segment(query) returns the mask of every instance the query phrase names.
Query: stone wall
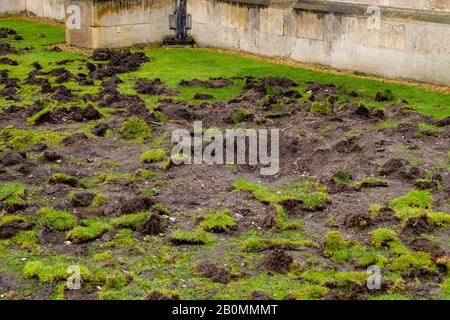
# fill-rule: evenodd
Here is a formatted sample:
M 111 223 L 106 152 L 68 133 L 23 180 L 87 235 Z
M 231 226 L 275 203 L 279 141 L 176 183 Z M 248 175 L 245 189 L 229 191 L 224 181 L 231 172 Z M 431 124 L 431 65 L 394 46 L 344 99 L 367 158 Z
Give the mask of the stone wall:
M 53 20 L 64 21 L 65 18 L 64 3 L 65 0 L 0 0 L 0 15 L 4 15 L 17 14 L 27 12 L 28 14 Z
M 66 4 L 78 5 L 81 9 L 82 16 L 81 23 L 81 29 L 75 30 L 67 30 L 67 39 L 68 43 L 91 48 L 110 47 L 114 48 L 132 46 L 132 45 L 159 42 L 166 36 L 172 33 L 169 29 L 169 15 L 173 10 L 171 0 L 124 0 L 102 1 L 66 0 Z
M 409 1 L 392 0 L 388 2 L 410 8 L 381 7 L 379 22 L 368 18 L 366 3 L 376 3 L 381 1 L 343 1 L 305 1 L 273 0 L 269 5 L 263 2 L 256 4 L 250 0 L 241 0 L 240 5 L 234 1 L 190 0 L 188 10 L 193 16 L 192 34 L 199 45 L 239 50 L 274 57 L 281 57 L 303 62 L 321 64 L 340 69 L 359 71 L 391 78 L 402 78 L 437 83 L 450 84 L 450 14 L 441 9 L 450 10 L 450 1 L 441 2 L 440 10 L 412 10 Z M 439 3 L 439 1 L 422 1 L 428 3 Z M 418 0 L 413 6 L 421 5 Z

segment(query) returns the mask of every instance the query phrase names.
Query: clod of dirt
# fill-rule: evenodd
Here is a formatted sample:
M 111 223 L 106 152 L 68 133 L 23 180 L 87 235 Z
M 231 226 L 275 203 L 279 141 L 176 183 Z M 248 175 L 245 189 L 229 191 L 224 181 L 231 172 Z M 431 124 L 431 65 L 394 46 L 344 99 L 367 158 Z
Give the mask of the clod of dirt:
M 165 229 L 165 225 L 164 221 L 159 214 L 153 213 L 150 217 L 148 221 L 144 223 L 141 227 L 139 227 L 137 231 L 141 233 L 141 234 L 150 235 L 158 235 L 164 233 Z
M 143 196 L 136 196 L 138 197 L 131 198 L 123 202 L 120 206 L 120 213 L 123 214 L 129 214 L 141 212 L 151 209 L 152 207 L 155 203 L 153 199 L 149 197 Z
M 264 257 L 262 262 L 263 266 L 267 268 L 268 270 L 284 274 L 288 272 L 290 268 L 293 263 L 293 257 L 284 251 L 279 249 L 275 249 L 267 253 Z
M 180 296 L 178 294 L 168 293 L 164 293 L 158 290 L 152 290 L 146 297 L 145 299 L 148 300 L 180 300 Z
M 15 60 L 14 60 L 7 58 L 0 58 L 0 64 L 10 65 L 12 66 L 16 66 L 20 64 Z
M 49 123 L 58 124 L 65 122 L 72 121 L 80 122 L 100 119 L 101 115 L 98 110 L 91 106 L 87 106 L 86 108 L 76 107 L 78 106 L 73 106 L 69 108 L 57 108 L 42 114 L 40 116 L 35 122 L 35 124 Z
M 347 215 L 344 219 L 344 226 L 347 228 L 351 229 L 353 228 L 362 229 L 366 227 L 372 223 L 372 219 L 371 216 L 366 213 L 360 213 L 352 214 L 352 213 Z
M 128 50 L 119 51 L 121 50 L 101 49 L 96 49 L 93 54 L 92 59 L 96 61 L 109 61 L 105 64 L 101 64 L 97 67 L 92 64 L 88 65 L 88 69 L 92 70 L 89 75 L 92 79 L 103 79 L 106 77 L 111 77 L 116 74 L 125 73 L 138 70 L 138 69 L 142 64 L 151 61 L 143 52 L 137 52 L 133 53 Z
M 42 143 L 38 143 L 26 148 L 25 151 L 26 152 L 40 152 L 44 151 L 49 148 L 48 147 L 46 144 Z
M 18 50 L 14 48 L 9 44 L 8 43 L 0 42 L 0 55 L 17 54 L 18 52 Z
M 57 77 L 56 82 L 56 83 L 61 84 L 69 81 L 72 79 L 73 75 L 72 73 L 64 68 L 56 68 L 58 69 L 54 69 L 46 73 L 46 75 Z
M 440 247 L 436 244 L 433 244 L 429 239 L 423 238 L 417 238 L 412 240 L 409 244 L 409 245 L 413 250 L 418 251 L 428 252 L 433 258 L 437 258 L 441 257 L 446 256 L 446 250 Z
M 401 234 L 410 235 L 420 235 L 424 233 L 429 233 L 433 231 L 433 228 L 429 223 L 426 216 L 423 216 L 419 217 L 412 217 L 408 219 L 401 231 L 403 233 Z
M 14 29 L 3 27 L 1 27 L 0 30 L 0 38 L 8 38 L 8 36 L 13 35 L 17 35 L 17 33 Z
M 429 190 L 427 189 L 435 190 L 438 188 L 438 184 L 436 181 L 432 180 L 423 179 L 419 179 L 414 182 L 415 187 L 422 190 Z
M 83 133 L 75 133 L 62 139 L 60 143 L 65 146 L 69 146 L 81 143 L 84 143 L 88 141 L 90 139 Z
M 380 102 L 392 101 L 394 98 L 392 92 L 389 90 L 384 91 L 386 92 L 380 93 L 382 92 L 377 92 L 374 98 L 375 101 Z
M 183 80 L 178 84 L 181 86 L 188 87 L 192 87 L 196 86 L 210 88 L 217 88 L 215 89 L 231 86 L 234 84 L 232 80 L 221 78 L 216 78 L 210 79 L 210 81 L 205 80 L 201 80 L 194 78 L 194 79 L 187 81 L 189 80 Z
M 449 126 L 450 124 L 450 116 L 448 116 L 440 120 L 435 123 L 437 126 L 442 127 Z
M 357 152 L 359 152 L 363 149 L 356 143 L 356 139 L 354 138 L 348 138 L 350 139 L 343 140 L 337 143 L 334 147 L 337 152 L 347 154 Z
M 39 62 L 36 61 L 32 63 L 31 66 L 37 70 L 42 70 L 43 67 L 42 66 Z
M 215 98 L 212 95 L 208 94 L 201 93 L 197 93 L 193 98 L 196 100 L 209 100 Z
M 49 51 L 54 52 L 60 52 L 64 51 L 60 48 L 61 47 L 56 46 L 52 47 Z
M 335 85 L 333 84 L 308 83 L 308 87 L 307 92 L 311 94 L 310 101 L 321 101 L 326 100 L 328 99 L 330 103 L 334 103 L 335 102 L 337 98 Z
M 91 128 L 91 133 L 95 135 L 96 136 L 100 137 L 104 137 L 106 134 L 107 129 L 109 128 L 108 124 L 107 124 L 104 123 L 96 125 L 92 130 Z
M 379 223 L 388 222 L 397 223 L 400 219 L 395 215 L 394 211 L 390 208 L 385 206 L 379 210 L 379 215 L 374 219 L 374 223 Z
M 138 79 L 135 88 L 136 91 L 141 94 L 152 95 L 159 95 L 174 96 L 179 94 L 178 90 L 167 88 L 162 81 L 158 78 L 157 78 L 153 80 L 143 79 Z
M 256 290 L 255 290 L 251 292 L 250 299 L 253 300 L 273 300 L 273 298 L 266 293 L 262 291 Z
M 288 199 L 290 200 L 286 200 L 281 203 L 285 210 L 288 215 L 297 215 L 302 212 L 302 209 L 303 201 L 298 199 Z
M 26 154 L 20 152 L 14 151 L 6 151 L 0 160 L 0 163 L 5 167 L 13 166 L 19 164 L 23 163 L 26 159 Z
M 10 238 L 20 231 L 24 230 L 28 230 L 32 228 L 34 225 L 34 223 L 21 222 L 17 221 L 12 221 L 6 223 L 2 225 L 0 225 L 0 239 L 6 239 Z
M 37 231 L 37 235 L 39 240 L 39 243 L 44 244 L 60 244 L 64 242 L 65 238 L 64 232 L 61 232 L 54 229 L 50 226 L 46 224 L 45 224 Z
M 394 158 L 387 161 L 387 162 L 382 165 L 378 172 L 381 175 L 385 176 L 389 176 L 397 172 L 404 171 L 406 166 L 407 166 L 407 162 L 405 160 L 401 159 Z
M 62 155 L 55 151 L 45 151 L 43 155 L 44 160 L 51 162 L 54 162 L 58 160 L 60 160 L 64 157 Z
M 208 261 L 203 261 L 196 265 L 196 271 L 200 276 L 210 278 L 215 282 L 219 282 L 223 284 L 225 284 L 229 283 L 231 279 L 231 275 L 229 270 L 212 262 Z
M 95 197 L 95 195 L 94 193 L 86 192 L 77 192 L 76 194 L 75 192 L 71 198 L 72 204 L 77 207 L 85 207 L 90 206 Z
M 54 93 L 51 98 L 60 102 L 68 102 L 75 101 L 77 100 L 77 96 L 72 93 L 72 90 L 64 86 L 59 86 L 55 88 L 54 89 Z

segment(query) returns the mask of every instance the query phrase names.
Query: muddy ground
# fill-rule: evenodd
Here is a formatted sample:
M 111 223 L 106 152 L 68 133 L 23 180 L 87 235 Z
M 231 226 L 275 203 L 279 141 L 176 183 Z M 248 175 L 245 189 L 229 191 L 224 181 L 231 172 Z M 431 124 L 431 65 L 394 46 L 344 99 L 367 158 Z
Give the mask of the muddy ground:
M 33 70 L 23 78 L 10 77 L 1 64 L 15 65 L 14 56 L 22 54 L 7 42 L 0 42 L 0 96 L 8 102 L 0 114 L 0 182 L 2 186 L 0 214 L 0 295 L 8 299 L 184 299 L 236 298 L 249 299 L 345 299 L 392 298 L 427 299 L 448 297 L 450 182 L 450 121 L 420 115 L 394 92 L 380 92 L 370 99 L 386 104 L 382 109 L 351 101 L 358 93 L 349 88 L 339 88 L 331 83 L 299 83 L 284 77 L 255 78 L 249 75 L 232 78 L 190 79 L 189 75 L 175 87 L 154 78 L 136 78 L 131 85 L 135 93 L 121 92 L 121 77 L 153 61 L 142 52 L 99 50 L 78 61 L 60 61 L 51 68 L 43 68 L 38 60 L 33 63 Z M 193 121 L 203 121 L 204 128 L 280 128 L 280 170 L 275 176 L 261 176 L 261 165 L 175 165 L 170 163 L 171 133 L 176 129 L 193 130 Z M 82 290 L 66 289 L 66 267 L 73 264 L 82 265 Z M 384 277 L 380 289 L 368 290 L 366 268 L 378 264 Z M 236 85 L 241 86 L 239 95 L 224 101 L 216 101 L 210 91 Z M 198 89 L 193 101 L 179 99 L 180 90 L 188 86 Z M 140 161 L 141 154 L 149 150 L 163 150 L 162 155 L 147 161 Z M 418 190 L 417 197 L 398 206 L 393 200 Z M 149 214 L 138 223 L 119 218 L 144 213 Z M 125 128 L 127 120 L 138 117 L 152 132 L 135 123 Z M 24 97 L 26 87 L 39 88 L 37 97 Z M 391 233 L 378 244 L 373 234 L 387 230 Z M 60 227 L 58 220 L 71 221 L 60 212 L 67 212 L 75 221 Z M 149 107 L 142 96 L 155 96 L 155 106 Z M 78 65 L 79 73 L 75 74 L 64 67 L 68 63 Z M 57 218 L 52 219 L 42 208 L 54 208 Z M 75 82 L 87 90 L 75 90 L 66 84 Z M 17 37 L 17 33 L 3 30 L 6 38 Z M 89 221 L 104 223 L 89 229 Z M 266 187 L 260 195 L 255 191 L 259 185 Z M 213 215 L 220 215 L 220 221 L 210 221 Z M 236 181 L 245 182 L 247 187 L 239 186 Z

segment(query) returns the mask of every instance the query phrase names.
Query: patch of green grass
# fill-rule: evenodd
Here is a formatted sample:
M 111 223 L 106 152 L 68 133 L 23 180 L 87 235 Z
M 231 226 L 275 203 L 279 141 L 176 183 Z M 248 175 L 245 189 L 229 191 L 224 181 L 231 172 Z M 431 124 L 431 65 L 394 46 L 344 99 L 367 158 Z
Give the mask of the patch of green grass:
M 385 207 L 383 205 L 377 204 L 372 204 L 371 206 L 370 204 L 368 211 L 371 216 L 375 218 L 379 216 L 381 214 L 381 210 Z
M 170 215 L 170 209 L 166 207 L 163 203 L 159 202 L 158 202 L 152 207 L 159 211 L 159 214 L 164 215 Z
M 407 159 L 407 160 L 409 164 L 414 166 L 418 166 L 422 164 L 424 160 L 422 157 L 418 156 L 412 156 L 408 158 Z
M 344 171 L 337 171 L 333 173 L 332 177 L 333 181 L 337 184 L 348 184 L 351 182 L 352 178 L 350 174 Z
M 326 206 L 326 204 L 330 201 L 330 197 L 325 192 L 319 191 L 317 192 L 312 192 L 304 194 L 301 198 L 303 202 L 302 206 L 304 210 L 310 211 L 314 211 L 323 210 Z
M 331 108 L 330 104 L 328 100 L 323 100 L 319 101 L 315 101 L 312 103 L 310 111 L 313 112 L 319 113 L 327 116 L 331 116 L 332 115 Z
M 95 209 L 99 209 L 100 208 L 108 201 L 108 197 L 105 195 L 101 194 L 97 194 L 93 200 L 91 204 L 91 207 Z
M 41 216 L 44 223 L 47 223 L 55 229 L 61 231 L 67 231 L 71 229 L 75 226 L 77 220 L 75 216 L 66 211 L 60 211 L 47 207 L 40 209 L 39 213 Z
M 114 226 L 135 229 L 142 225 L 147 221 L 149 220 L 151 214 L 148 212 L 143 212 L 141 213 L 124 215 L 113 219 L 111 221 Z
M 378 130 L 389 129 L 394 129 L 398 127 L 399 123 L 399 122 L 393 119 L 387 119 L 383 121 L 376 125 L 374 129 Z
M 419 125 L 419 130 L 424 133 L 431 134 L 437 134 L 439 131 L 439 127 L 438 127 L 435 125 L 429 124 L 422 122 L 420 122 Z
M 380 228 L 373 230 L 370 234 L 370 240 L 372 245 L 378 248 L 380 248 L 384 245 L 385 245 L 389 242 L 395 240 L 397 240 L 398 237 L 396 232 L 390 229 L 386 228 Z
M 349 138 L 357 137 L 363 134 L 364 132 L 365 131 L 361 128 L 354 128 L 344 133 L 345 136 Z
M 450 227 L 450 214 L 445 212 L 429 212 L 427 215 L 428 221 L 429 223 L 438 228 L 446 228 Z
M 225 209 L 220 211 L 209 210 L 205 210 L 205 211 L 202 217 L 204 219 L 200 222 L 199 226 L 206 231 L 213 232 L 228 232 L 236 228 L 237 224 L 230 214 L 229 210 Z
M 367 276 L 366 272 L 358 271 L 346 271 L 324 270 L 323 271 L 317 270 L 309 270 L 300 274 L 300 277 L 302 280 L 318 284 L 325 286 L 333 286 L 342 287 L 346 286 L 351 282 L 355 282 L 361 284 L 367 281 Z
M 26 189 L 24 184 L 14 182 L 12 183 L 7 183 L 0 186 L 0 201 L 4 203 L 9 207 L 13 207 L 17 205 L 20 205 L 25 203 L 25 195 Z
M 391 254 L 395 256 L 392 260 L 390 267 L 392 271 L 405 272 L 410 272 L 414 270 L 419 270 L 425 272 L 434 273 L 437 271 L 436 266 L 433 261 L 429 253 L 420 251 L 416 252 L 412 251 L 407 248 L 398 240 L 390 241 L 389 244 Z
M 145 196 L 152 197 L 157 195 L 158 193 L 156 189 L 152 188 L 144 188 L 139 191 L 140 195 Z
M 12 126 L 8 126 L 0 131 L 0 150 L 11 149 L 21 151 L 30 146 L 34 145 L 38 143 L 55 144 L 59 143 L 65 135 L 54 131 L 40 131 L 34 130 L 16 129 Z
M 54 173 L 53 175 L 49 177 L 48 182 L 50 184 L 65 184 L 74 187 L 80 186 L 81 185 L 80 180 L 76 177 L 68 175 L 61 173 Z
M 129 140 L 133 140 L 137 142 L 142 142 L 151 136 L 152 132 L 150 128 L 146 122 L 142 119 L 136 116 L 132 116 L 127 120 L 123 123 L 120 132 L 120 134 L 123 139 Z
M 384 179 L 374 177 L 370 176 L 363 179 L 364 180 L 356 181 L 354 182 L 354 186 L 358 188 L 362 188 L 379 187 L 387 187 L 389 182 Z
M 271 189 L 259 184 L 253 183 L 243 179 L 237 179 L 233 185 L 235 190 L 251 192 L 255 199 L 262 202 L 262 203 L 269 204 L 276 210 L 276 227 L 280 229 L 286 229 L 299 228 L 304 224 L 300 221 L 289 221 L 282 205 L 283 201 L 294 200 L 298 200 L 302 202 L 302 207 L 306 210 L 313 211 L 323 209 L 325 205 L 329 200 L 329 196 L 325 193 L 326 189 L 322 186 L 316 183 L 309 181 L 300 181 L 283 187 L 278 189 Z
M 252 116 L 252 113 L 248 110 L 244 108 L 240 108 L 239 110 L 235 112 L 232 116 L 232 120 L 234 124 L 238 124 L 248 119 Z
M 74 228 L 66 233 L 67 238 L 72 241 L 76 243 L 82 243 L 90 241 L 95 239 L 102 235 L 105 232 L 109 231 L 112 227 L 110 223 L 106 221 L 95 219 L 86 219 L 81 222 L 81 225 Z
M 182 244 L 201 245 L 213 242 L 215 239 L 214 237 L 206 232 L 202 229 L 197 229 L 194 231 L 190 231 L 178 229 L 173 231 L 170 235 L 170 239 L 173 243 L 178 244 Z
M 381 266 L 385 265 L 387 262 L 387 258 L 377 252 L 368 250 L 360 244 L 353 240 L 344 240 L 342 234 L 337 231 L 330 231 L 325 237 L 323 243 L 323 249 L 322 254 L 333 261 L 340 264 L 351 261 L 357 265 L 365 267 L 374 264 Z
M 412 298 L 408 295 L 396 293 L 391 293 L 393 294 L 385 294 L 374 296 L 368 297 L 368 300 L 396 300 L 394 301 L 403 300 L 412 300 Z
M 154 150 L 150 150 L 146 151 L 141 155 L 140 160 L 141 163 L 151 163 L 163 161 L 166 155 L 166 150 L 164 149 L 152 149 Z
M 25 264 L 23 271 L 23 275 L 25 279 L 32 278 L 37 278 L 41 284 L 50 284 L 54 283 L 58 281 L 67 279 L 71 274 L 69 269 L 70 263 L 62 261 L 66 259 L 57 256 L 55 258 L 46 260 L 42 260 L 30 261 Z M 78 265 L 80 269 L 80 275 L 82 280 L 88 280 L 90 277 L 90 273 L 88 269 L 84 266 Z
M 424 190 L 411 190 L 406 194 L 402 196 L 392 199 L 389 203 L 389 205 L 394 211 L 399 218 L 403 219 L 411 217 L 416 217 L 421 215 L 428 210 L 432 210 L 433 200 L 431 196 L 430 191 Z

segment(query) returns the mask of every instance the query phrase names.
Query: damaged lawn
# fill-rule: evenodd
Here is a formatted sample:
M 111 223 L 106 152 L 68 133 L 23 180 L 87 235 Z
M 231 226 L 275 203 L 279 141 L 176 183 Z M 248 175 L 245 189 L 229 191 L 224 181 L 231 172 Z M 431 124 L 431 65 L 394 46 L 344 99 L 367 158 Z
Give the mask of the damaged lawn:
M 97 50 L 85 53 L 63 45 L 65 29 L 23 21 L 0 19 L 0 27 L 12 28 L 20 37 L 10 34 L 0 40 L 0 299 L 449 299 L 450 157 L 450 95 L 423 87 L 315 71 L 202 49 Z M 280 128 L 280 170 L 275 176 L 262 176 L 258 165 L 175 165 L 171 159 L 171 133 L 177 129 L 192 131 L 194 121 L 203 121 L 204 132 L 232 128 Z M 370 291 L 366 285 L 368 266 L 378 265 L 384 278 L 379 289 Z M 73 267 L 80 267 L 82 289 L 70 291 L 65 284 Z

